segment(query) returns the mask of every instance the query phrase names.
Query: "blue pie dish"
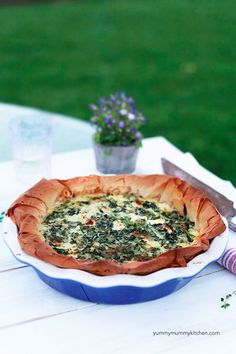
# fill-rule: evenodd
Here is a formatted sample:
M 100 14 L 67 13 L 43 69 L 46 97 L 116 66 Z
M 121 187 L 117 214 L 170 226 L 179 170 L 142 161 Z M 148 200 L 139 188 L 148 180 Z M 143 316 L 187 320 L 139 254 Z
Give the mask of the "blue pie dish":
M 109 276 L 97 276 L 84 271 L 60 268 L 47 263 L 31 256 L 21 250 L 17 237 L 17 229 L 15 225 L 9 218 L 5 217 L 3 221 L 3 235 L 6 243 L 10 250 L 17 260 L 32 267 L 36 272 L 41 280 L 53 288 L 67 295 L 86 301 L 108 304 L 128 304 L 144 302 L 154 300 L 170 294 L 180 289 L 188 283 L 200 272 L 210 264 L 218 260 L 224 252 L 228 239 L 228 229 L 218 237 L 213 239 L 208 250 L 189 261 L 187 267 L 170 268 L 157 271 L 151 274 L 142 276 L 138 275 L 121 274 Z

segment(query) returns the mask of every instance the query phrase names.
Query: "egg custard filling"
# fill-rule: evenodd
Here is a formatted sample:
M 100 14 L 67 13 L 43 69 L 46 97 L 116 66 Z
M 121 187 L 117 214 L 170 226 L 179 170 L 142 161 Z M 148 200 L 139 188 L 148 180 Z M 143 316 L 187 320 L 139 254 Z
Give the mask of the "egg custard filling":
M 85 260 L 113 260 L 119 263 L 130 261 L 146 261 L 155 258 L 159 255 L 169 250 L 176 248 L 181 248 L 190 246 L 197 235 L 194 222 L 190 221 L 186 216 L 179 214 L 165 203 L 161 203 L 153 199 L 145 199 L 139 196 L 132 194 L 125 195 L 89 195 L 79 196 L 65 201 L 56 206 L 46 217 L 41 225 L 41 231 L 46 241 L 57 253 Z

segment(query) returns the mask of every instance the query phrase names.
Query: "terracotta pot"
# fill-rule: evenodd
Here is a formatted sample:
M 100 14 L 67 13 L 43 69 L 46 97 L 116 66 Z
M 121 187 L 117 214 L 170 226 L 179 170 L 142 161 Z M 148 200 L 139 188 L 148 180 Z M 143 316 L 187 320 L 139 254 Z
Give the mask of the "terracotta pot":
M 139 149 L 135 145 L 127 146 L 110 146 L 94 143 L 94 147 L 96 162 L 96 167 L 99 172 L 106 174 L 122 174 L 131 173 L 134 171 L 136 164 Z

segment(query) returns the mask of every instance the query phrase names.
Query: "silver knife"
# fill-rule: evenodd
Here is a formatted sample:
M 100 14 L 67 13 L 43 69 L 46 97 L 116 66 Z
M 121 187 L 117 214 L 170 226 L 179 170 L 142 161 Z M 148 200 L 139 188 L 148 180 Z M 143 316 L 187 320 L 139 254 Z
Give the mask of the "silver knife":
M 221 214 L 223 216 L 227 219 L 228 223 L 230 229 L 236 232 L 236 224 L 231 221 L 232 217 L 236 216 L 236 210 L 233 205 L 234 203 L 222 194 L 215 190 L 211 187 L 194 177 L 182 169 L 171 162 L 164 158 L 161 158 L 161 161 L 164 172 L 169 175 L 178 177 L 204 192 L 207 196 L 213 203 Z

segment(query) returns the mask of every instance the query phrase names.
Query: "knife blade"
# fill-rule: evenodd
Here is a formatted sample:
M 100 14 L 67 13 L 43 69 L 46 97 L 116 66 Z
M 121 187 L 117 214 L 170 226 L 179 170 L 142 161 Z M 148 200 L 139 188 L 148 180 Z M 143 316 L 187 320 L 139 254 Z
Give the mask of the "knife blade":
M 168 160 L 164 158 L 161 158 L 161 161 L 164 172 L 169 175 L 178 177 L 192 185 L 194 187 L 204 192 L 217 208 L 221 215 L 225 217 L 229 224 L 230 229 L 236 232 L 236 226 L 231 220 L 236 214 L 236 210 L 233 205 L 235 204 L 222 194 L 203 182 L 198 179 L 179 167 Z

